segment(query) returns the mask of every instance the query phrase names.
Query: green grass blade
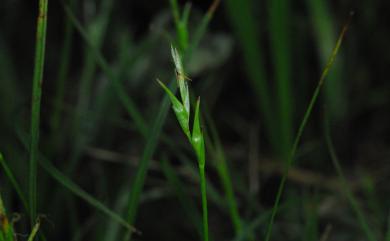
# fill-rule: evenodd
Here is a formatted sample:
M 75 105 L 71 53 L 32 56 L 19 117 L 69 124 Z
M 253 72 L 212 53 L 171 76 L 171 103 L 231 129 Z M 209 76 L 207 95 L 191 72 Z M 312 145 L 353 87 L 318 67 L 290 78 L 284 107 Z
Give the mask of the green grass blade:
M 172 12 L 173 17 L 176 25 L 178 25 L 180 21 L 181 17 L 180 16 L 180 11 L 177 0 L 170 0 L 170 4 Z
M 210 116 L 206 114 L 207 123 L 214 143 L 214 145 L 211 145 L 211 140 L 209 140 L 205 143 L 210 143 L 207 145 L 207 149 L 210 150 L 211 154 L 215 160 L 215 165 L 225 193 L 225 199 L 228 204 L 230 217 L 232 221 L 235 231 L 236 237 L 240 234 L 242 230 L 242 221 L 239 213 L 238 208 L 237 202 L 234 195 L 234 190 L 232 181 L 225 155 L 216 127 Z
M 175 171 L 172 166 L 167 159 L 163 158 L 161 162 L 161 167 L 170 185 L 174 188 L 175 192 L 176 193 L 180 203 L 185 211 L 187 215 L 196 228 L 200 236 L 201 238 L 202 236 L 202 231 L 201 218 L 195 204 L 186 192 L 186 189 L 179 179 L 180 178 L 176 175 Z
M 46 32 L 47 24 L 48 0 L 39 0 L 39 11 L 37 20 L 37 24 L 35 54 L 35 62 L 32 93 L 31 125 L 30 157 L 29 168 L 29 193 L 30 217 L 31 225 L 33 225 L 36 218 L 37 202 L 37 165 L 39 138 L 40 114 L 41 101 L 43 77 L 45 54 Z
M 181 22 L 184 24 L 182 25 L 188 26 L 188 22 L 191 10 L 191 3 L 189 2 L 187 2 L 184 7 L 183 10 L 183 11 L 181 18 Z M 188 43 L 188 40 L 187 41 Z
M 252 10 L 253 8 L 251 0 L 243 0 L 239 1 L 235 0 L 228 0 L 224 1 L 228 15 L 234 31 L 235 31 L 243 52 L 243 56 L 245 63 L 245 65 L 251 85 L 255 95 L 258 99 L 258 103 L 260 108 L 260 113 L 264 114 L 265 123 L 264 123 L 267 134 L 273 148 L 278 151 L 277 148 L 280 144 L 277 138 L 278 131 L 275 124 L 275 116 L 273 110 L 271 95 L 271 89 L 268 84 L 263 60 L 259 28 Z
M 233 239 L 233 241 L 241 241 L 251 239 L 251 235 L 253 235 L 254 231 L 271 216 L 272 212 L 272 210 L 266 210 L 260 215 L 254 219 L 244 225 L 243 226 L 242 232 Z M 285 203 L 280 206 L 280 210 L 284 211 L 285 209 L 286 211 L 291 207 L 293 203 L 289 202 Z
M 123 219 L 122 217 L 111 210 L 98 200 L 89 194 L 80 187 L 54 166 L 50 161 L 40 154 L 39 157 L 39 163 L 42 168 L 55 180 L 67 189 L 72 193 L 80 198 L 104 214 L 120 224 L 127 229 L 132 232 L 138 232 L 138 230 Z M 25 148 L 28 149 L 26 134 L 18 131 L 17 135 Z
M 311 16 L 314 33 L 318 46 L 320 62 L 324 64 L 326 63 L 327 57 L 331 53 L 333 44 L 337 37 L 334 28 L 335 24 L 333 20 L 335 19 L 332 15 L 329 2 L 325 0 L 307 0 L 306 2 Z M 329 73 L 328 79 L 326 84 L 324 87 L 325 95 L 324 95 L 328 108 L 329 114 L 331 114 L 332 120 L 338 120 L 346 113 L 347 107 L 347 100 L 345 92 L 345 84 L 339 79 L 343 79 L 343 67 L 342 58 L 340 58 L 334 65 L 332 73 Z
M 86 145 L 88 145 L 91 140 L 91 135 L 87 135 L 84 130 L 83 125 L 88 121 L 90 126 L 95 127 L 96 122 L 92 117 L 92 113 L 90 110 L 92 101 L 94 78 L 97 68 L 97 61 L 95 53 L 89 48 L 84 48 L 82 68 L 79 82 L 77 100 L 72 126 L 73 130 L 74 141 L 73 142 L 71 155 L 69 159 L 69 163 L 67 164 L 66 173 L 72 173 L 78 162 Z M 98 0 L 100 5 L 99 10 L 94 10 L 90 13 L 94 13 L 94 17 L 90 16 L 86 18 L 87 25 L 86 29 L 87 35 L 93 46 L 98 50 L 102 47 L 111 17 L 114 2 L 110 0 Z M 73 23 L 71 18 L 68 15 L 68 19 Z
M 183 14 L 183 18 L 181 17 L 180 8 L 179 8 L 177 0 L 170 0 L 170 3 L 174 20 L 175 25 L 177 34 L 177 41 L 181 51 L 186 51 L 189 41 L 189 35 L 187 25 L 187 21 L 189 13 L 189 11 L 188 7 L 184 9 Z
M 304 130 L 308 121 L 314 106 L 317 100 L 322 86 L 334 62 L 340 47 L 350 23 L 352 15 L 351 15 L 348 21 L 344 26 L 337 41 L 335 46 L 329 59 L 322 73 L 316 88 L 311 98 L 308 106 L 306 110 L 303 118 L 301 122 L 296 136 L 288 159 L 282 179 L 280 183 L 272 210 L 272 214 L 266 230 L 265 241 L 269 241 L 271 237 L 273 224 L 279 205 L 282 196 L 289 171 L 295 159 L 295 155 L 302 136 Z
M 324 133 L 330 156 L 339 178 L 342 186 L 342 189 L 348 200 L 352 208 L 356 215 L 358 221 L 366 236 L 368 241 L 375 241 L 379 240 L 375 237 L 374 233 L 369 226 L 367 222 L 367 218 L 365 216 L 363 211 L 359 205 L 357 200 L 355 196 L 354 196 L 342 170 L 339 159 L 338 158 L 333 144 L 330 135 L 329 124 L 327 118 L 325 118 L 324 125 Z
M 242 231 L 237 235 L 236 233 L 236 237 L 232 240 L 235 241 L 242 241 L 250 239 L 251 235 L 253 235 L 253 232 L 263 223 L 268 219 L 271 214 L 271 212 L 272 211 L 268 210 L 261 215 L 257 217 L 249 223 L 246 225 L 244 225 Z
M 292 114 L 293 112 L 294 101 L 292 97 L 291 78 L 292 74 L 291 67 L 291 49 L 290 42 L 291 44 L 289 22 L 291 18 L 290 13 L 290 0 L 268 0 L 269 11 L 270 41 L 272 54 L 277 93 L 276 92 L 278 108 L 277 109 L 277 118 L 280 128 L 278 135 L 280 139 L 280 154 L 286 161 L 288 157 L 288 151 L 290 150 L 292 142 L 293 118 Z
M 133 232 L 137 232 L 137 230 L 123 219 L 123 218 L 111 210 L 102 203 L 89 194 L 76 184 L 72 181 L 56 168 L 45 158 L 41 157 L 40 164 L 51 176 L 53 178 L 62 185 L 74 194 L 92 206 L 123 226 L 124 227 Z
M 15 176 L 4 159 L 2 153 L 0 153 L 0 164 L 2 167 L 6 175 L 10 181 L 18 195 L 26 211 L 28 211 L 28 207 L 29 208 L 27 200 L 20 186 L 15 177 Z
M 145 145 L 145 147 L 132 184 L 130 192 L 130 198 L 128 203 L 127 220 L 130 224 L 133 224 L 136 218 L 140 197 L 144 184 L 147 173 L 150 163 L 150 161 L 153 155 L 157 145 L 158 139 L 161 133 L 163 124 L 165 121 L 169 108 L 169 98 L 167 95 L 163 100 L 156 118 L 151 128 L 149 136 Z M 174 82 L 172 82 L 172 86 L 175 87 Z M 131 237 L 126 237 L 127 239 Z
M 141 130 L 142 133 L 147 133 L 147 128 L 145 123 L 146 123 L 137 107 L 134 102 L 127 94 L 122 84 L 116 77 L 110 68 L 108 63 L 103 56 L 99 50 L 98 50 L 90 39 L 88 35 L 69 7 L 65 5 L 65 11 L 67 15 L 84 40 L 87 45 L 95 56 L 97 62 L 102 69 L 107 75 L 107 77 L 111 80 L 114 87 L 122 104 L 134 121 L 137 128 Z
M 184 56 L 184 61 L 185 63 L 187 59 L 188 61 L 189 56 L 192 56 L 192 54 L 198 46 L 207 29 L 207 27 L 212 18 L 214 13 L 218 7 L 220 2 L 220 0 L 214 0 L 210 6 L 207 12 L 202 18 L 201 22 L 200 23 L 194 32 L 193 37 L 190 39 L 192 40 L 186 52 L 186 56 Z
M 303 198 L 303 205 L 302 203 L 303 214 L 305 221 L 305 222 L 302 234 L 302 241 L 305 241 L 320 240 L 319 236 L 319 227 L 318 206 L 318 202 L 315 194 L 314 197 L 315 198 L 309 197 L 308 193 L 304 193 Z
M 73 37 L 74 29 L 71 23 L 67 17 L 65 24 L 65 29 L 63 45 L 61 49 L 60 60 L 60 64 L 56 84 L 56 93 L 54 99 L 53 111 L 51 118 L 51 127 L 53 131 L 53 140 L 58 139 L 57 135 L 61 135 L 57 131 L 60 125 L 61 121 L 61 113 L 63 109 L 65 92 L 65 84 L 67 75 L 69 71 L 69 66 L 71 57 L 71 53 Z M 70 6 L 73 8 L 75 4 L 75 0 L 71 0 Z

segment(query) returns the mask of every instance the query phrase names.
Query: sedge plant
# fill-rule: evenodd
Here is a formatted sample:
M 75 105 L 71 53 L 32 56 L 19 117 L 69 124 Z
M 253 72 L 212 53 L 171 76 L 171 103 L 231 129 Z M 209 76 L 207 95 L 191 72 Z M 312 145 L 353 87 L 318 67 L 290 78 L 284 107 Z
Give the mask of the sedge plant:
M 181 98 L 181 101 L 172 93 L 168 87 L 159 80 L 157 80 L 158 82 L 165 91 L 169 97 L 172 105 L 172 108 L 183 131 L 194 150 L 197 157 L 199 170 L 202 201 L 203 223 L 203 237 L 204 241 L 208 241 L 209 236 L 208 233 L 208 217 L 207 202 L 206 187 L 205 164 L 205 149 L 204 138 L 200 123 L 200 98 L 197 99 L 195 110 L 195 115 L 193 121 L 192 133 L 190 127 L 190 112 L 191 108 L 190 103 L 189 89 L 187 81 L 188 77 L 185 74 L 181 58 L 177 49 L 171 46 L 171 52 L 175 66 L 176 76 Z

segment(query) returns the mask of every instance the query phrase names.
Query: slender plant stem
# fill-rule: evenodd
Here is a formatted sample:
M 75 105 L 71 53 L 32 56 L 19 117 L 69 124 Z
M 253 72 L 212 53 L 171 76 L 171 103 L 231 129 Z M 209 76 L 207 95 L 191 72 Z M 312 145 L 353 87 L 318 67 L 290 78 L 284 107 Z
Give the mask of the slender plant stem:
M 326 78 L 333 63 L 340 47 L 345 34 L 349 26 L 351 20 L 352 12 L 348 21 L 344 26 L 342 30 L 330 57 L 323 71 L 319 81 L 305 113 L 302 121 L 300 125 L 292 147 L 286 166 L 281 182 L 278 189 L 271 216 L 266 232 L 265 241 L 269 241 L 271 237 L 274 220 L 279 207 L 280 202 L 282 194 L 283 193 L 289 170 L 293 163 L 295 159 L 295 155 L 299 144 L 304 130 L 308 121 L 314 106 L 318 98 L 320 91 L 325 79 Z
M 39 136 L 40 116 L 40 112 L 42 89 L 44 65 L 44 60 L 46 36 L 47 18 L 48 0 L 39 0 L 39 12 L 37 20 L 36 42 L 34 75 L 33 78 L 32 101 L 31 120 L 31 131 L 29 172 L 29 191 L 30 213 L 30 217 L 31 225 L 34 225 L 36 217 L 37 203 L 37 162 L 38 152 Z
M 199 167 L 200 179 L 201 189 L 202 203 L 203 221 L 203 229 L 204 241 L 208 241 L 209 240 L 208 225 L 208 215 L 207 196 L 206 180 L 205 173 L 205 168 L 203 167 Z

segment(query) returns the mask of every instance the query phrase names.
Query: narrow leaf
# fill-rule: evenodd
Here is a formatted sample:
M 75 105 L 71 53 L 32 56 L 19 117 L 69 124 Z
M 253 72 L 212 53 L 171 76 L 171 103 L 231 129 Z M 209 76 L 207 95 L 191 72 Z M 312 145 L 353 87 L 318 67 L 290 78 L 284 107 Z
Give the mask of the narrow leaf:
M 88 193 L 75 183 L 62 172 L 55 167 L 52 163 L 41 154 L 39 152 L 39 163 L 42 168 L 55 180 L 74 194 L 104 214 L 120 224 L 127 229 L 132 232 L 138 232 L 138 230 L 127 222 L 119 215 L 110 209 L 98 200 Z M 18 136 L 20 140 L 24 147 L 28 150 L 28 146 L 26 134 L 18 130 Z
M 175 114 L 180 125 L 182 129 L 188 138 L 190 138 L 189 125 L 189 115 L 187 111 L 185 109 L 183 105 L 169 89 L 161 81 L 157 79 L 158 82 L 168 95 L 171 101 L 173 110 L 174 110 Z
M 201 168 L 204 168 L 205 164 L 205 159 L 204 140 L 203 133 L 202 133 L 200 125 L 199 109 L 200 103 L 200 98 L 198 98 L 196 105 L 195 115 L 194 120 L 192 135 L 192 139 L 191 141 L 197 155 L 198 159 L 198 163 Z
M 13 186 L 19 197 L 25 209 L 28 210 L 28 206 L 26 198 L 20 186 L 15 177 L 15 176 L 4 159 L 2 153 L 0 153 L 0 165 L 3 169 L 6 175 Z
M 111 210 L 98 200 L 91 195 L 85 191 L 51 164 L 48 160 L 41 157 L 39 164 L 58 182 L 69 190 L 75 195 L 79 197 L 88 203 L 92 206 L 106 215 L 120 224 L 124 227 L 133 232 L 137 232 L 137 229 L 128 223 L 120 216 L 116 213 Z

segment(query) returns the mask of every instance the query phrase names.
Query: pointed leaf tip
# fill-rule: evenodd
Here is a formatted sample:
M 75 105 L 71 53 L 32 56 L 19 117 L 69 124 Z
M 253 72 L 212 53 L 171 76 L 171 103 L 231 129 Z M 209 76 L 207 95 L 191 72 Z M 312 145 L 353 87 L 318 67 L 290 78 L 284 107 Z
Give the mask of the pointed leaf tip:
M 189 123 L 189 114 L 186 110 L 186 109 L 183 105 L 178 99 L 164 83 L 157 79 L 158 82 L 164 90 L 168 95 L 170 99 L 172 105 L 172 109 L 173 109 L 177 119 L 183 131 L 189 139 L 190 138 Z
M 205 163 L 205 159 L 204 140 L 203 134 L 202 132 L 200 122 L 200 98 L 198 97 L 196 105 L 194 121 L 193 126 L 192 137 L 191 141 L 198 158 L 198 163 L 200 167 L 204 167 Z

